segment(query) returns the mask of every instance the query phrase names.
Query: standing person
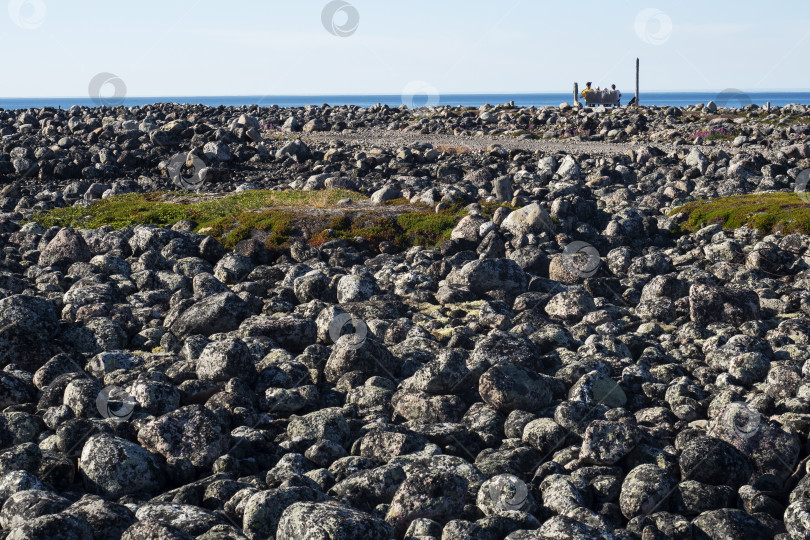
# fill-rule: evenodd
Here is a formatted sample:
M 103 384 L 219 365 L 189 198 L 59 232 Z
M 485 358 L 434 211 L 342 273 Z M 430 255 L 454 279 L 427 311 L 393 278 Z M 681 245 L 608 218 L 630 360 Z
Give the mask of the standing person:
M 618 104 L 620 105 L 622 94 L 622 93 L 617 89 L 615 84 L 613 84 L 612 83 L 611 88 L 616 94 Z

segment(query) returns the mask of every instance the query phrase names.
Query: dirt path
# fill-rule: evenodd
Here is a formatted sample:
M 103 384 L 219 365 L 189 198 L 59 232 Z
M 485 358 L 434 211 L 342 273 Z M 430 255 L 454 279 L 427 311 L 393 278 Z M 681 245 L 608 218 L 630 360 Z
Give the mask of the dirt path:
M 643 147 L 646 143 L 620 143 L 570 140 L 522 139 L 510 136 L 487 136 L 479 137 L 430 134 L 425 135 L 413 132 L 373 131 L 367 130 L 349 134 L 326 132 L 304 134 L 302 138 L 325 142 L 338 140 L 348 144 L 359 144 L 363 146 L 382 146 L 395 148 L 420 142 L 429 143 L 436 147 L 443 145 L 469 148 L 474 151 L 486 150 L 491 144 L 498 144 L 507 150 L 520 149 L 528 151 L 561 152 L 576 154 L 586 153 L 600 155 L 612 155 L 623 154 L 633 149 Z M 665 151 L 670 151 L 671 144 L 654 144 Z

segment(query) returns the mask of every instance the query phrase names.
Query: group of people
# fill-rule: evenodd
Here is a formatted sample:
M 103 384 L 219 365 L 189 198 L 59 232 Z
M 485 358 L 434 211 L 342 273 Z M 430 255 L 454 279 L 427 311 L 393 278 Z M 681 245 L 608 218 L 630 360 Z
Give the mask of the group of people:
M 620 104 L 622 93 L 617 89 L 615 84 L 612 84 L 610 88 L 600 89 L 597 85 L 596 89 L 592 88 L 592 82 L 586 82 L 586 88 L 582 90 L 580 95 L 587 103 L 589 94 L 592 101 L 601 102 L 615 102 Z

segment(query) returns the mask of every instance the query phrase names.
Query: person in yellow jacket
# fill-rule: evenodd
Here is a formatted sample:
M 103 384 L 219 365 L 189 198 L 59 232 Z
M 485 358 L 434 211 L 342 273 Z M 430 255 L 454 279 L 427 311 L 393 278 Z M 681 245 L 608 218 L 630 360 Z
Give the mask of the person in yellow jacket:
M 584 99 L 584 97 L 585 99 L 587 94 L 594 92 L 594 88 L 591 88 L 592 82 L 587 82 L 586 84 L 586 88 L 582 90 L 580 97 Z

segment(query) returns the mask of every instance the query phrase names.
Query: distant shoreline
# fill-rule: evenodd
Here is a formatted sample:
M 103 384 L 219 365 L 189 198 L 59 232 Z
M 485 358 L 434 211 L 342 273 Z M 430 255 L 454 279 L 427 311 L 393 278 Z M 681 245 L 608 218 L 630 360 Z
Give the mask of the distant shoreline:
M 405 104 L 411 107 L 430 105 L 444 105 L 476 107 L 487 104 L 495 105 L 514 101 L 517 107 L 540 106 L 557 106 L 563 102 L 573 103 L 573 92 L 562 93 L 510 94 L 458 94 L 432 95 L 418 94 L 411 96 L 389 94 L 367 95 L 325 95 L 303 96 L 281 95 L 267 96 L 172 96 L 110 98 L 106 105 L 123 105 L 129 107 L 160 103 L 198 104 L 214 107 L 218 106 L 235 107 L 257 105 L 263 107 L 288 107 L 319 106 L 326 104 L 333 106 L 352 105 L 368 107 L 381 103 L 393 107 Z M 667 106 L 684 107 L 714 101 L 720 106 L 739 107 L 749 104 L 764 106 L 768 101 L 773 106 L 783 106 L 794 103 L 810 104 L 810 92 L 755 92 L 747 93 L 734 90 L 720 92 L 641 92 L 641 104 L 648 106 Z M 65 109 L 75 105 L 93 107 L 100 105 L 90 98 L 68 97 L 37 97 L 33 98 L 0 98 L 0 109 L 6 110 L 51 107 Z M 630 89 L 624 91 L 622 103 L 626 104 L 634 94 Z

